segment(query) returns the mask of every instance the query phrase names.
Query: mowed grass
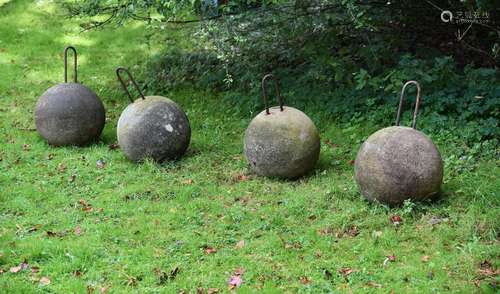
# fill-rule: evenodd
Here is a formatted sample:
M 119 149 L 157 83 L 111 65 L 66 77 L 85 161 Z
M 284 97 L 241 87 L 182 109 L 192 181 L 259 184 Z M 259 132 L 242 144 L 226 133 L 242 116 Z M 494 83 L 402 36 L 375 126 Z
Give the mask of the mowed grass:
M 120 112 L 127 106 L 127 97 L 121 90 L 114 74 L 115 66 L 124 65 L 139 73 L 143 62 L 167 45 L 160 42 L 149 46 L 144 42 L 146 28 L 138 24 L 83 33 L 75 21 L 64 18 L 61 11 L 50 1 L 11 1 L 0 7 L 0 119 L 1 137 L 0 170 L 0 287 L 2 293 L 30 293 L 35 292 L 68 293 L 102 292 L 113 293 L 190 293 L 214 291 L 229 292 L 228 281 L 235 271 L 243 272 L 239 293 L 390 293 L 465 293 L 497 291 L 499 258 L 499 161 L 479 161 L 475 169 L 459 169 L 460 161 L 453 156 L 461 140 L 436 140 L 446 164 L 445 182 L 441 199 L 431 203 L 408 204 L 394 209 L 369 203 L 362 198 L 354 182 L 352 161 L 361 143 L 376 127 L 361 123 L 350 127 L 338 127 L 333 119 L 312 108 L 305 110 L 319 126 L 322 138 L 321 157 L 314 172 L 298 181 L 284 181 L 261 178 L 251 174 L 242 155 L 242 136 L 252 115 L 237 114 L 214 93 L 185 89 L 169 93 L 148 93 L 168 96 L 178 102 L 188 114 L 193 132 L 190 148 L 183 158 L 174 162 L 136 164 L 128 161 L 119 149 L 110 148 L 116 141 L 116 125 Z M 107 124 L 99 142 L 90 146 L 54 148 L 46 144 L 34 130 L 33 110 L 38 96 L 51 86 L 63 81 L 62 50 L 69 43 L 79 50 L 79 80 L 100 94 L 107 111 Z M 389 219 L 396 214 L 403 222 L 397 226 Z M 15 267 L 25 262 L 29 267 L 18 271 Z

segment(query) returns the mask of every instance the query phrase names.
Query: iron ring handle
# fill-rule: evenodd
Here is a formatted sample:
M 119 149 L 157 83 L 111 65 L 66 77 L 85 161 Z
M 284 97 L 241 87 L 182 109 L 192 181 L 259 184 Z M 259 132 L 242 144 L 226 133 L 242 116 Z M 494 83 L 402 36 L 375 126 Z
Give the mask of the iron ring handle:
M 127 94 L 132 104 L 134 101 L 133 97 L 132 96 L 128 90 L 126 85 L 120 74 L 121 71 L 124 71 L 128 75 L 130 82 L 131 80 L 133 84 L 136 89 L 139 93 L 143 100 L 145 100 L 145 97 L 137 84 L 133 77 L 130 73 L 127 68 L 123 67 L 119 67 L 116 69 L 116 73 L 117 77 L 121 84 L 123 88 Z
M 67 83 L 67 71 L 68 63 L 67 65 L 68 50 L 72 50 L 73 51 L 74 63 L 74 82 L 77 83 L 77 53 L 76 49 L 72 46 L 67 46 L 64 50 L 64 82 Z
M 279 81 L 275 77 L 273 74 L 266 74 L 262 79 L 262 88 L 263 98 L 266 110 L 266 114 L 268 115 L 270 114 L 269 109 L 268 102 L 268 98 L 266 86 L 266 82 L 269 78 L 274 80 L 276 96 L 279 102 L 280 110 L 281 111 L 285 110 L 284 109 L 284 102 L 282 97 L 280 93 Z
M 412 80 L 405 83 L 402 89 L 400 98 L 399 103 L 396 120 L 396 126 L 400 125 L 401 114 L 403 101 L 405 93 L 407 86 L 413 84 L 416 86 L 417 90 L 416 98 L 415 107 L 413 115 L 412 128 L 416 130 L 416 127 L 417 117 L 420 100 L 421 89 L 420 84 L 416 81 Z

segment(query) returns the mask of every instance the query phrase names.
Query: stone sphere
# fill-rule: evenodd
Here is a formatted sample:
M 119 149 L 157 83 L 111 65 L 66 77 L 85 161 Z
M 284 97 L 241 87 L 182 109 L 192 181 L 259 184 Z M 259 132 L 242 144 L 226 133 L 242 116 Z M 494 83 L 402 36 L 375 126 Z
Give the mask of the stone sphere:
M 420 131 L 407 127 L 393 126 L 378 131 L 371 135 L 361 147 L 355 161 L 355 178 L 361 193 L 369 200 L 391 205 L 400 205 L 407 199 L 414 201 L 429 199 L 434 197 L 440 192 L 443 176 L 443 163 L 439 151 L 430 139 Z
M 188 118 L 184 112 L 176 103 L 169 99 L 161 96 L 146 96 L 145 99 L 139 98 L 133 103 L 128 105 L 121 115 L 118 121 L 117 132 L 117 136 L 120 147 L 128 158 L 133 161 L 140 161 L 148 157 L 160 162 L 166 159 L 174 159 L 183 155 L 189 146 L 191 135 L 191 130 Z
M 294 179 L 300 177 L 308 172 L 313 168 L 319 157 L 320 151 L 320 139 L 318 131 L 316 127 L 310 118 L 302 112 L 292 107 L 285 106 L 282 112 L 279 107 L 273 107 L 269 109 L 270 115 L 264 111 L 259 114 L 252 120 L 245 133 L 244 144 L 244 152 L 247 160 L 251 168 L 256 174 L 264 176 Z
M 103 129 L 105 122 L 105 109 L 99 97 L 92 91 L 84 85 L 77 83 L 61 83 L 50 88 L 39 98 L 35 110 L 35 122 L 37 131 L 49 144 L 57 146 L 68 145 L 83 145 L 95 140 L 99 137 Z

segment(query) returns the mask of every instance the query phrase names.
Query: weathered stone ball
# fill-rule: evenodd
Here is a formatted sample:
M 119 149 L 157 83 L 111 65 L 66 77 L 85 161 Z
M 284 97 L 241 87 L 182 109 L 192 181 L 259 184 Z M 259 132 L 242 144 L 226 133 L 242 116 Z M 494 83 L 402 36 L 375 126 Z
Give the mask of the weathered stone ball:
M 117 129 L 117 136 L 120 147 L 128 158 L 133 161 L 140 161 L 146 158 L 151 158 L 156 161 L 160 162 L 166 159 L 174 159 L 183 155 L 189 146 L 191 135 L 191 130 L 188 118 L 185 113 L 176 103 L 169 99 L 161 96 L 146 96 L 145 99 L 139 98 L 135 102 L 128 105 L 119 118 Z
M 416 201 L 434 198 L 440 192 L 443 176 L 443 163 L 439 151 L 430 139 L 420 131 L 407 127 L 393 126 L 377 131 L 368 138 L 360 148 L 355 161 L 355 178 L 361 193 L 369 200 L 391 205 L 398 205 L 409 199 Z
M 318 131 L 316 127 L 310 118 L 302 112 L 292 107 L 285 106 L 282 112 L 279 107 L 273 107 L 269 109 L 270 114 L 267 114 L 265 110 L 259 114 L 252 120 L 245 133 L 244 144 L 244 152 L 247 160 L 251 168 L 256 174 L 264 176 L 294 179 L 300 177 L 308 172 L 313 168 L 319 157 L 320 151 L 320 139 Z
M 105 109 L 99 97 L 92 91 L 84 85 L 77 83 L 61 83 L 50 88 L 39 98 L 35 110 L 35 122 L 37 131 L 49 144 L 57 146 L 68 145 L 83 145 L 95 140 L 99 137 L 103 129 L 105 122 Z

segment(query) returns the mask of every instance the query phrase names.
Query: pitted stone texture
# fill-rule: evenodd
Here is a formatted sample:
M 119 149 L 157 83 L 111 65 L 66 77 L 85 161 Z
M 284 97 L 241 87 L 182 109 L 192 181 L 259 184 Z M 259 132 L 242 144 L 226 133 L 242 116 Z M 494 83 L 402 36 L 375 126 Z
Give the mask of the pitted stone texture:
M 118 142 L 125 155 L 132 161 L 140 161 L 148 157 L 152 158 L 156 161 L 160 162 L 166 159 L 174 159 L 183 155 L 189 146 L 191 134 L 190 124 L 186 115 L 182 109 L 174 102 L 167 98 L 159 96 L 146 96 L 144 101 L 141 97 L 126 108 L 121 115 L 118 122 L 117 132 Z
M 285 106 L 282 112 L 279 107 L 271 107 L 269 116 L 265 110 L 259 114 L 252 120 L 245 133 L 244 146 L 245 155 L 252 170 L 259 175 L 271 177 L 278 177 L 292 179 L 297 178 L 305 174 L 313 168 L 319 157 L 320 149 L 320 140 L 318 131 L 316 127 L 309 117 L 302 112 L 292 107 Z
M 98 138 L 102 132 L 105 122 L 105 110 L 101 101 L 97 95 L 89 89 L 83 85 L 78 83 L 62 83 L 49 88 L 38 100 L 35 110 L 35 122 L 38 133 L 50 144 L 55 146 L 70 145 L 84 145 Z
M 359 188 L 364 196 L 371 201 L 376 201 L 390 205 L 402 204 L 407 198 L 416 201 L 432 198 L 440 192 L 443 176 L 443 163 L 439 152 L 431 140 L 421 132 L 407 127 L 394 126 L 382 129 L 371 135 L 361 147 L 355 161 L 355 177 Z

